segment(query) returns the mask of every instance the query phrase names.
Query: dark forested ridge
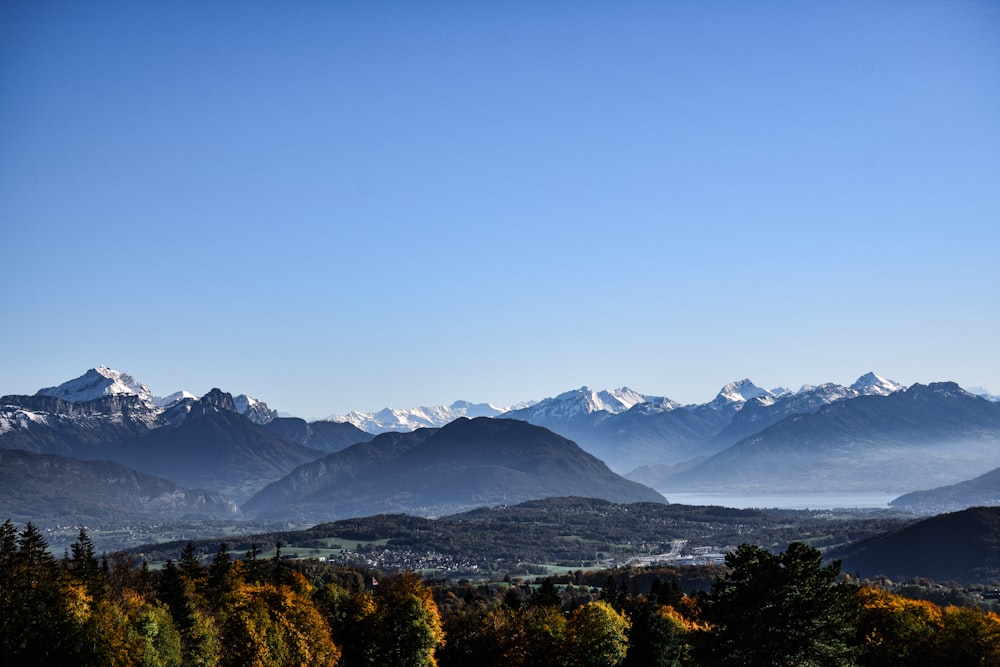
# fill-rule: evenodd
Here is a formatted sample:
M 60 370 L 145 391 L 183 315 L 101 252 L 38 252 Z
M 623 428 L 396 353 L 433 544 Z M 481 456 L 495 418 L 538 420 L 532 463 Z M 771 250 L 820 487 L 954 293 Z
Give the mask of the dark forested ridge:
M 599 499 L 568 497 L 525 502 L 519 505 L 483 508 L 434 520 L 401 514 L 361 517 L 320 524 L 306 530 L 226 537 L 232 548 L 246 550 L 253 544 L 284 543 L 287 552 L 302 556 L 323 555 L 327 560 L 387 568 L 431 570 L 454 577 L 480 578 L 513 573 L 546 572 L 546 566 L 576 567 L 600 567 L 654 557 L 673 553 L 673 562 L 709 562 L 705 559 L 684 558 L 709 547 L 717 554 L 722 548 L 749 542 L 771 549 L 782 549 L 790 542 L 803 541 L 819 547 L 841 544 L 903 525 L 912 519 L 881 513 L 831 519 L 828 512 L 746 510 L 718 507 L 651 503 L 618 504 Z M 185 541 L 135 547 L 129 551 L 152 561 L 163 561 Z M 200 553 L 208 554 L 216 547 L 217 540 L 194 541 Z
M 831 556 L 842 559 L 846 571 L 859 573 L 867 577 L 882 575 L 899 580 L 915 577 L 927 577 L 938 581 L 983 582 L 1000 580 L 1000 507 L 978 507 L 931 517 L 891 531 L 881 533 L 834 550 Z

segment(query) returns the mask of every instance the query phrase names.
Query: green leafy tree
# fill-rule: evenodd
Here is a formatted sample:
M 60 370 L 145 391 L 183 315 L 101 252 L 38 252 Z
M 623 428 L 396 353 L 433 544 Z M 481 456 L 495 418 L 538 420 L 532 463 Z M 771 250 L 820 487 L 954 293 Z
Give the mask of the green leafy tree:
M 599 600 L 587 604 L 575 610 L 568 620 L 566 653 L 571 667 L 616 667 L 624 661 L 628 647 L 629 622 L 607 602 Z
M 393 665 L 397 667 L 428 667 L 436 665 L 435 650 L 444 643 L 444 634 L 439 611 L 431 593 L 418 576 L 408 571 L 381 581 L 377 600 L 377 609 L 374 621 L 375 631 L 369 654 L 373 665 Z
M 704 600 L 703 615 L 711 628 L 702 647 L 701 662 L 708 665 L 727 665 L 812 666 L 833 667 L 853 664 L 859 647 L 855 631 L 857 616 L 856 587 L 838 582 L 839 562 L 822 568 L 820 552 L 800 543 L 792 543 L 783 554 L 774 555 L 759 547 L 745 544 L 725 558 L 730 573 L 716 582 Z
M 370 664 L 371 659 L 369 649 L 377 634 L 375 626 L 377 612 L 375 597 L 361 586 L 350 588 L 335 584 L 328 584 L 313 592 L 313 598 L 315 606 L 328 622 L 333 641 L 341 650 L 341 664 L 347 667 L 352 667 Z
M 523 638 L 525 649 L 523 664 L 527 667 L 553 667 L 565 664 L 565 644 L 567 624 L 566 618 L 556 606 L 530 606 L 519 615 L 520 634 Z

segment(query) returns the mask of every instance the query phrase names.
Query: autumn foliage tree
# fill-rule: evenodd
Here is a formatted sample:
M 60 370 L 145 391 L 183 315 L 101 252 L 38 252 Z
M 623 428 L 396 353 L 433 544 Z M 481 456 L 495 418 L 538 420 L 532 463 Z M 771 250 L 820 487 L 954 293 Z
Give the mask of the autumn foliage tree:
M 816 550 L 795 543 L 780 555 L 745 545 L 727 558 L 729 569 L 704 596 L 687 596 L 677 587 L 654 585 L 644 595 L 625 572 L 605 580 L 604 590 L 579 585 L 581 577 L 560 586 L 551 578 L 534 588 L 508 581 L 496 586 L 428 584 L 412 572 L 364 579 L 357 570 L 340 571 L 284 559 L 234 559 L 223 544 L 211 559 L 190 545 L 154 573 L 124 554 L 98 557 L 84 530 L 61 561 L 51 557 L 39 528 L 28 523 L 19 533 L 9 521 L 0 526 L 0 666 L 58 665 L 124 667 L 236 666 L 409 667 L 676 667 L 721 665 L 1000 666 L 1000 616 L 973 606 L 948 606 L 905 598 L 888 590 L 843 582 L 835 565 L 823 566 Z

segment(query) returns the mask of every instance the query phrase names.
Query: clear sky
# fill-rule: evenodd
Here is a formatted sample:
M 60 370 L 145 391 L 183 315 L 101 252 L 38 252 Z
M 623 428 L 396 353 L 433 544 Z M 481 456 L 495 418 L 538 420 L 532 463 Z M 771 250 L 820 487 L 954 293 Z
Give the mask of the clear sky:
M 31 393 L 103 364 L 132 374 L 162 396 L 177 390 L 247 393 L 303 417 L 470 400 L 509 404 L 580 387 L 627 387 L 684 402 L 709 401 L 724 383 L 747 377 L 766 387 L 852 381 L 869 369 L 905 384 L 947 380 L 1000 392 L 1000 7 L 993 1 L 586 2 L 44 2 L 6 0 L 0 8 L 0 394 Z

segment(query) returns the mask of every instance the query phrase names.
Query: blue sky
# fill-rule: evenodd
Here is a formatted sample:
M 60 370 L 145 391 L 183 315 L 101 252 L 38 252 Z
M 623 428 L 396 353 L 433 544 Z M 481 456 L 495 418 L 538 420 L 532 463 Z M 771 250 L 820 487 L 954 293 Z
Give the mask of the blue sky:
M 39 3 L 14 0 L 0 5 L 0 223 L 3 233 L 0 393 L 32 393 L 102 364 L 131 373 L 159 394 L 222 387 L 305 417 L 467 400 L 512 403 L 580 387 L 629 387 L 684 402 L 707 402 L 724 383 L 746 377 L 766 387 L 851 381 L 869 369 L 906 384 L 947 379 L 1000 392 L 1000 4 L 962 1 L 770 2 L 215 2 Z

